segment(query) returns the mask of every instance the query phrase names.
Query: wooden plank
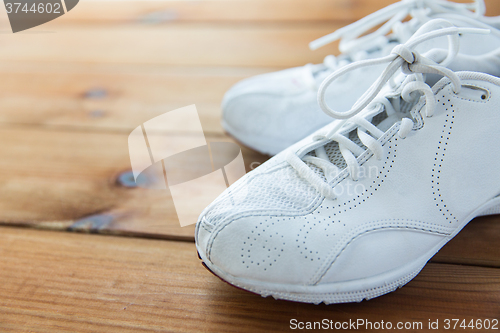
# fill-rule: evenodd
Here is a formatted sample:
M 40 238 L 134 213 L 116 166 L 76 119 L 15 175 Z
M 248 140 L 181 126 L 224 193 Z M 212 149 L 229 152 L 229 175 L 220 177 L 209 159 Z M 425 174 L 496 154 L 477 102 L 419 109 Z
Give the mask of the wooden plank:
M 130 235 L 159 238 L 193 240 L 193 226 L 181 228 L 178 221 L 169 191 L 150 190 L 134 187 L 126 187 L 123 179 L 130 179 L 130 163 L 127 142 L 128 133 L 89 132 L 58 129 L 45 130 L 37 127 L 24 127 L 14 128 L 2 127 L 0 131 L 0 141 L 7 143 L 0 147 L 0 224 L 21 225 L 40 228 L 111 234 Z M 499 215 L 474 220 L 432 260 L 437 262 L 454 263 L 500 267 L 500 250 L 496 236 L 500 231 Z M 253 162 L 261 163 L 267 158 L 243 147 L 244 160 L 249 171 Z M 209 141 L 227 141 L 225 136 L 208 136 Z M 171 138 L 189 140 L 189 135 L 175 134 Z
M 123 24 L 74 24 L 60 27 L 55 20 L 32 30 L 15 34 L 0 34 L 0 43 L 9 46 L 0 50 L 0 61 L 23 62 L 36 61 L 58 63 L 76 62 L 81 63 L 100 63 L 113 64 L 117 63 L 138 64 L 201 66 L 249 66 L 290 67 L 303 65 L 310 62 L 319 63 L 327 55 L 332 53 L 337 54 L 337 44 L 333 43 L 314 52 L 308 50 L 308 43 L 345 25 L 345 22 L 335 21 L 299 24 L 295 23 L 243 25 L 226 25 L 206 23 L 185 24 L 181 23 L 171 23 L 167 25 Z M 8 28 L 4 20 L 4 29 Z
M 331 20 L 344 21 L 354 21 L 396 1 L 394 0 L 384 0 L 375 2 L 371 0 L 314 0 L 305 2 L 300 0 L 275 0 L 201 1 L 177 1 L 172 1 L 86 1 L 79 3 L 77 9 L 71 12 L 57 23 L 61 24 L 79 22 L 91 23 L 98 22 L 138 22 L 151 23 L 174 22 L 195 22 L 199 21 L 212 22 L 229 22 L 234 23 L 245 22 L 327 21 Z
M 304 24 L 300 25 L 290 23 L 277 25 L 267 24 L 235 26 L 205 23 L 193 24 L 174 23 L 160 26 L 131 24 L 109 25 L 104 24 L 94 25 L 72 25 L 57 29 L 49 24 L 41 26 L 44 30 L 31 30 L 14 34 L 0 34 L 0 43 L 6 46 L 0 50 L 0 62 L 25 63 L 35 61 L 44 63 L 123 64 L 171 65 L 184 66 L 230 66 L 263 67 L 287 67 L 300 66 L 310 62 L 321 62 L 326 55 L 336 52 L 335 42 L 314 52 L 308 49 L 308 43 L 339 28 L 343 24 L 331 23 Z
M 432 262 L 451 263 L 497 267 L 500 267 L 500 243 L 497 241 L 500 234 L 500 215 L 487 216 L 479 217 L 470 222 L 462 231 L 439 252 L 432 258 Z
M 193 239 L 193 226 L 181 228 L 168 190 L 161 191 L 126 187 L 131 170 L 128 148 L 128 133 L 97 133 L 69 130 L 46 130 L 34 127 L 14 128 L 2 127 L 0 131 L 0 141 L 7 143 L 0 146 L 0 221 L 4 224 L 22 224 L 45 228 L 65 229 L 70 228 L 77 231 L 146 235 L 150 237 Z M 242 152 L 248 171 L 252 162 L 262 162 L 267 158 L 243 147 Z M 172 140 L 190 141 L 190 133 L 172 135 Z M 229 141 L 225 136 L 207 136 L 209 142 Z
M 279 22 L 340 21 L 348 23 L 359 19 L 397 1 L 395 0 L 311 0 L 307 1 L 297 0 L 211 0 L 197 1 L 174 0 L 170 1 L 81 1 L 76 9 L 54 22 L 54 24 L 93 23 L 114 23 L 135 22 L 151 24 L 178 22 L 217 22 L 226 23 Z M 500 4 L 495 0 L 485 0 L 488 15 L 500 15 Z
M 362 319 L 372 322 L 421 322 L 425 332 L 429 321 L 439 320 L 440 331 L 444 331 L 444 319 L 491 319 L 500 317 L 500 269 L 440 264 L 428 264 L 414 280 L 394 293 L 361 303 L 326 306 L 277 301 L 240 290 L 222 282 L 202 267 L 192 243 L 135 239 L 4 228 L 0 228 L 0 331 L 5 332 L 152 332 L 166 331 L 185 332 L 195 331 L 218 332 L 278 332 L 290 330 L 290 319 L 301 321 L 320 321 L 326 319 L 339 322 Z
M 27 63 L 17 64 L 8 64 L 0 63 L 0 76 L 4 78 L 0 83 L 0 122 L 35 125 L 44 125 L 80 128 L 88 128 L 129 132 L 142 123 L 154 117 L 187 105 L 196 104 L 205 132 L 223 134 L 220 124 L 221 109 L 220 104 L 224 93 L 235 83 L 247 77 L 267 72 L 269 69 L 255 68 L 163 67 L 112 65 L 87 65 Z

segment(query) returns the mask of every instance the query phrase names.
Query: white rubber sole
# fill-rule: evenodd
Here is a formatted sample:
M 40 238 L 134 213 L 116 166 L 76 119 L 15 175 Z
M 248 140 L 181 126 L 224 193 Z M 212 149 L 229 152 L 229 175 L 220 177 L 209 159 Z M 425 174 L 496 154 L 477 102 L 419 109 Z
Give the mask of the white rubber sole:
M 233 276 L 224 272 L 207 260 L 202 252 L 198 251 L 202 261 L 210 271 L 223 280 L 234 286 L 260 295 L 263 297 L 271 296 L 276 299 L 318 304 L 323 303 L 327 304 L 338 303 L 359 302 L 377 297 L 392 292 L 406 284 L 416 276 L 426 264 L 427 260 L 422 263 L 414 263 L 405 266 L 398 270 L 360 281 L 356 280 L 342 283 L 337 283 L 308 286 L 284 284 L 269 283 L 241 278 Z
M 237 287 L 266 297 L 271 296 L 276 299 L 318 304 L 322 302 L 326 304 L 338 303 L 357 302 L 374 298 L 391 292 L 403 286 L 414 278 L 426 264 L 447 242 L 453 238 L 474 218 L 488 212 L 500 212 L 500 197 L 496 197 L 476 210 L 450 235 L 444 238 L 441 242 L 418 259 L 399 268 L 382 274 L 366 278 L 344 282 L 319 284 L 315 285 L 298 285 L 271 283 L 247 279 L 233 276 L 221 270 L 210 262 L 205 256 L 204 252 L 197 247 L 200 258 L 209 270 L 223 280 Z

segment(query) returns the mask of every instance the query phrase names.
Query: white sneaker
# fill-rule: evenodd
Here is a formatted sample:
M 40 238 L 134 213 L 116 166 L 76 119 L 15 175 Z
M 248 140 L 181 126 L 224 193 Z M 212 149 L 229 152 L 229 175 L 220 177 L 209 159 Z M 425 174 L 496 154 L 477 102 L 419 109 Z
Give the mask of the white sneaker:
M 411 280 L 434 254 L 459 232 L 470 220 L 500 204 L 500 134 L 500 51 L 481 56 L 456 55 L 458 35 L 476 32 L 471 29 L 450 27 L 441 20 L 426 22 L 409 41 L 382 59 L 351 64 L 340 71 L 345 72 L 363 66 L 390 62 L 382 75 L 348 113 L 338 113 L 322 103 L 324 111 L 341 118 L 352 115 L 350 119 L 336 121 L 279 154 L 235 183 L 202 213 L 196 228 L 196 247 L 203 261 L 212 272 L 233 285 L 264 296 L 310 303 L 341 303 L 373 298 L 392 291 Z M 416 44 L 439 35 L 451 35 L 450 55 L 439 50 L 420 55 L 415 50 Z M 319 92 L 320 97 L 332 80 L 342 73 L 337 72 L 325 80 Z M 408 74 L 389 80 L 400 67 Z M 436 73 L 442 76 L 431 88 L 427 83 L 435 80 Z
M 305 66 L 257 76 L 239 82 L 225 94 L 222 104 L 222 125 L 229 134 L 245 145 L 262 153 L 274 155 L 322 127 L 331 122 L 331 118 L 325 115 L 318 106 L 316 97 L 319 85 L 333 71 L 354 61 L 380 57 L 388 54 L 394 46 L 405 41 L 424 23 L 433 18 L 446 18 L 456 25 L 476 26 L 481 27 L 486 23 L 499 26 L 499 18 L 484 17 L 484 0 L 478 0 L 470 4 L 460 4 L 452 2 L 429 0 L 405 0 L 391 5 L 331 34 L 311 43 L 311 47 L 314 49 L 340 38 L 342 38 L 339 48 L 342 53 L 339 57 L 327 56 L 322 64 Z M 330 87 L 328 95 L 328 103 L 338 109 L 346 109 L 353 104 L 383 70 L 382 66 L 374 66 L 361 72 L 353 72 Z M 462 43 L 461 53 L 470 54 L 483 54 L 500 46 L 497 39 L 495 45 L 489 42 L 478 45 L 472 37 Z M 443 40 L 435 40 L 428 45 L 421 45 L 420 53 L 442 44 Z M 357 37 L 386 21 L 388 22 L 375 32 L 363 37 Z M 409 14 L 413 18 L 409 21 L 401 23 Z M 385 36 L 391 31 L 391 35 Z

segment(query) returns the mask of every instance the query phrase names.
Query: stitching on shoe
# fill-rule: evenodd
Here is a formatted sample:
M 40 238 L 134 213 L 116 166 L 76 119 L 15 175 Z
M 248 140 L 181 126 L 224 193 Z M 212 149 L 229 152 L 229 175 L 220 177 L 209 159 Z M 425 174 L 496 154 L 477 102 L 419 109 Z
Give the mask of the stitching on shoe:
M 312 284 L 317 283 L 326 272 L 331 265 L 332 265 L 335 258 L 333 258 L 335 251 L 338 251 L 338 247 L 335 247 L 326 257 L 326 258 L 322 265 L 320 265 L 310 280 Z M 377 191 L 381 183 L 383 183 L 383 179 L 380 178 L 381 182 L 371 184 L 369 188 L 363 193 L 367 194 L 365 199 L 359 199 L 362 200 L 355 205 L 360 205 L 372 195 L 372 193 L 369 193 L 370 189 L 373 189 L 373 191 Z M 397 133 L 395 127 L 393 135 L 389 138 L 390 139 L 383 144 L 390 143 L 395 146 L 393 149 L 387 151 L 387 159 L 392 154 L 396 154 L 397 143 L 390 141 L 394 138 L 396 142 L 395 134 Z M 392 165 L 387 168 L 387 173 L 390 172 Z M 386 169 L 385 165 L 382 170 Z M 338 213 L 340 214 L 343 212 L 341 211 Z M 373 186 L 377 186 L 374 189 Z M 348 209 L 344 209 L 345 212 Z M 377 178 L 381 177 L 379 175 Z
M 455 116 L 454 117 L 455 109 L 449 98 L 448 101 L 450 104 L 449 108 L 446 104 L 446 100 L 443 104 L 446 108 L 447 113 L 446 114 L 442 132 L 435 155 L 435 162 L 431 171 L 431 178 L 432 176 L 431 184 L 432 192 L 436 207 L 446 220 L 450 223 L 457 222 L 457 218 L 449 209 L 443 198 L 442 198 L 440 182 L 440 176 L 442 169 L 442 165 L 446 156 L 446 148 L 450 139 L 454 122 Z M 445 93 L 442 98 L 446 99 Z M 442 102 L 439 98 L 437 102 Z
M 418 130 L 424 127 L 425 123 L 424 118 L 422 114 L 422 110 L 426 104 L 425 102 L 425 98 L 421 97 L 420 101 L 418 102 L 410 112 L 417 123 L 413 129 Z M 438 89 L 434 94 L 434 96 L 436 96 L 444 89 L 451 86 L 451 82 L 448 82 Z
M 434 164 L 435 168 L 434 168 L 432 173 L 432 177 L 437 179 L 435 184 L 439 185 L 439 175 L 441 166 L 438 162 L 437 157 L 441 149 L 443 151 L 442 156 L 444 157 L 446 149 L 442 146 L 446 146 L 449 139 L 451 135 L 451 131 L 453 123 L 455 109 L 451 109 L 451 112 L 447 113 L 444 127 L 443 132 L 442 141 L 439 142 L 440 146 L 438 146 L 438 152 L 436 152 L 436 163 Z M 432 188 L 433 188 L 434 200 L 439 202 L 435 205 L 439 207 L 440 211 L 445 219 L 450 223 L 458 221 L 456 217 L 449 210 L 447 206 L 444 202 L 444 200 L 442 204 L 439 203 L 441 195 L 438 192 L 440 191 L 438 186 L 433 185 Z M 337 255 L 329 265 L 328 260 L 324 262 L 317 271 L 313 277 L 312 282 L 313 284 L 318 282 L 324 275 L 344 250 L 345 246 Z M 450 94 L 458 99 L 467 100 L 474 103 L 486 103 L 486 102 L 467 99 L 462 98 L 454 94 Z M 446 88 L 450 88 L 450 82 L 436 92 L 435 96 L 436 95 Z M 421 106 L 417 113 L 422 121 L 422 127 L 423 125 L 423 118 L 421 114 L 421 111 L 424 105 Z M 323 274 L 319 274 L 325 264 L 328 264 L 328 268 L 323 271 Z M 491 96 L 491 92 L 487 88 L 475 86 L 489 91 L 489 96 Z M 453 230 L 453 228 L 444 228 L 443 226 L 443 230 Z M 442 98 L 446 98 L 446 94 L 443 94 Z M 334 249 L 338 252 L 338 246 Z M 451 104 L 450 108 L 453 108 L 453 104 Z M 437 102 L 440 102 L 439 98 Z M 327 257 L 331 257 L 331 253 L 330 255 Z M 313 278 L 317 276 L 317 279 Z M 432 225 L 437 225 L 435 224 L 429 224 Z M 445 110 L 448 111 L 448 108 Z
M 229 224 L 243 218 L 255 216 L 267 216 L 265 215 L 280 217 L 292 217 L 308 215 L 313 211 L 323 202 L 324 198 L 318 193 L 311 203 L 307 208 L 291 213 L 285 210 L 250 210 L 245 212 L 241 212 L 237 214 L 227 216 L 226 221 L 218 224 L 214 227 L 216 231 L 211 233 L 211 235 L 207 243 L 206 251 L 208 260 L 210 260 L 212 246 L 215 239 L 218 234 Z M 286 161 L 283 161 L 265 171 L 267 173 L 274 172 L 286 167 L 287 167 Z M 257 174 L 252 177 L 253 178 L 261 174 Z M 241 186 L 245 183 L 241 183 L 240 187 Z M 286 212 L 289 214 L 282 214 Z
M 207 225 L 203 220 L 201 223 L 200 221 L 200 226 L 206 231 L 209 233 L 211 233 L 212 229 L 213 231 L 213 226 L 208 228 L 207 229 Z
M 492 94 L 490 89 L 482 86 L 476 85 L 478 84 L 466 83 L 468 84 L 464 84 L 464 86 L 472 87 L 476 87 L 476 88 L 488 91 L 488 98 L 484 100 L 478 101 L 480 100 L 475 100 L 467 98 L 465 98 L 453 93 L 452 92 L 451 97 L 458 99 L 475 103 L 479 103 L 484 104 L 488 102 L 491 98 L 491 96 Z
M 361 194 L 354 198 L 344 203 L 344 212 L 346 212 L 347 208 L 351 209 L 360 205 L 372 196 L 378 189 L 385 180 L 381 177 L 381 172 L 376 178 L 381 180 L 378 183 L 374 180 L 370 187 Z M 396 158 L 396 151 L 397 143 L 391 143 L 391 139 L 398 140 L 395 136 L 400 126 L 394 128 L 389 132 L 387 134 L 388 140 L 384 142 L 383 146 L 389 143 L 393 145 L 396 148 L 389 147 L 390 150 L 387 153 L 387 160 L 390 159 L 389 155 L 394 154 L 393 157 Z M 390 171 L 392 166 L 388 165 L 390 166 L 386 169 L 386 166 L 382 166 L 382 170 L 386 170 L 384 179 Z M 332 210 L 336 210 L 340 206 L 341 208 L 338 214 L 342 214 L 342 208 L 343 207 L 339 205 L 335 207 L 331 207 Z M 346 206 L 347 204 L 351 204 L 351 201 L 353 205 Z M 332 214 L 336 217 L 337 212 Z M 368 158 L 362 163 L 364 164 L 368 159 Z M 386 162 L 383 164 L 387 164 L 387 161 Z M 366 197 L 363 199 L 362 197 Z
M 413 110 L 410 111 L 410 113 L 413 117 L 416 122 L 416 125 L 414 126 L 414 130 L 418 130 L 422 128 L 423 128 L 425 123 L 421 112 L 425 104 L 424 100 L 421 100 L 415 105 Z
M 250 210 L 227 216 L 227 219 L 235 219 L 240 218 L 250 213 L 273 214 L 280 214 L 283 212 L 289 212 L 289 210 L 281 209 L 257 209 L 255 210 Z M 235 190 L 235 191 L 240 189 L 240 187 L 244 186 L 254 179 L 261 175 L 273 173 L 288 167 L 287 161 L 284 161 L 258 174 L 252 175 L 249 179 L 244 182 L 241 182 Z M 315 201 L 322 197 L 318 194 L 312 201 L 308 207 L 296 211 L 290 216 L 296 216 L 296 214 L 306 213 L 310 212 L 313 205 Z M 209 207 L 214 206 L 219 200 L 215 200 Z M 207 214 L 209 211 L 207 209 Z M 255 215 L 259 216 L 260 214 Z M 313 206 L 312 210 L 314 210 Z
M 414 128 L 417 130 L 422 128 L 425 124 L 424 118 L 421 112 L 425 104 L 425 99 L 421 97 L 421 100 L 415 105 L 413 110 L 410 111 L 415 121 L 417 122 Z M 466 86 L 471 86 L 486 90 L 487 90 L 489 94 L 488 99 L 481 101 L 467 99 L 450 92 L 449 90 L 451 97 L 475 103 L 487 103 L 491 98 L 492 94 L 490 89 L 486 87 L 471 83 L 467 83 Z M 436 91 L 434 95 L 436 96 L 442 91 L 446 88 L 452 88 L 451 87 L 451 82 L 447 82 L 441 87 Z M 466 81 L 471 79 L 470 78 L 462 80 Z
M 309 282 L 312 285 L 316 285 L 350 244 L 356 239 L 361 236 L 374 231 L 389 229 L 405 229 L 446 236 L 450 235 L 454 228 L 449 228 L 441 226 L 437 224 L 411 220 L 409 219 L 385 219 L 364 224 L 344 235 L 331 252 L 327 258 L 331 258 L 336 253 L 337 253 L 333 259 L 327 259 L 318 269 Z M 397 224 L 406 224 L 401 226 Z
M 271 214 L 278 214 L 275 216 L 286 216 L 282 214 L 286 212 L 292 215 L 289 216 L 300 216 L 304 214 L 307 214 L 314 210 L 317 206 L 316 202 L 320 199 L 322 200 L 322 197 L 318 194 L 311 202 L 306 208 L 297 210 L 291 214 L 289 210 L 277 209 L 266 209 L 250 210 L 244 211 L 233 215 L 229 215 L 225 218 L 228 220 L 235 220 L 240 218 L 245 217 L 249 214 L 249 216 L 259 216 Z M 248 180 L 238 183 L 234 189 L 236 191 L 238 190 L 260 175 L 265 174 L 276 172 L 282 169 L 287 167 L 287 163 L 284 161 L 265 169 L 262 173 L 250 175 Z M 204 219 L 208 212 L 224 198 L 219 197 L 209 205 L 206 209 L 206 213 L 204 215 Z M 219 226 L 220 222 L 219 224 L 214 225 L 214 228 Z
M 227 221 L 216 225 L 215 232 L 212 232 L 206 247 L 207 258 L 210 260 L 213 243 L 218 234 L 228 225 L 237 221 L 238 220 L 249 217 L 254 217 L 266 215 L 277 217 L 301 217 L 310 214 L 315 210 L 323 203 L 325 198 L 318 194 L 318 196 L 309 207 L 307 211 L 297 212 L 294 214 L 284 214 L 274 215 L 277 211 L 264 210 L 260 211 L 260 214 L 254 214 L 259 211 L 246 212 L 227 217 Z M 399 129 L 399 125 L 395 125 L 394 127 L 382 136 L 382 145 L 387 144 L 396 134 Z M 335 186 L 347 178 L 348 174 L 347 167 L 330 183 L 331 186 Z M 374 154 L 366 150 L 360 157 L 360 165 L 362 165 L 368 161 Z M 339 203 L 336 207 L 341 205 Z M 283 162 L 277 165 L 281 165 Z M 272 168 L 266 171 L 274 169 Z
M 215 239 L 218 234 L 228 225 L 239 220 L 249 217 L 258 217 L 262 216 L 279 217 L 301 217 L 309 214 L 316 210 L 319 205 L 324 201 L 324 197 L 318 195 L 313 201 L 307 210 L 299 211 L 294 214 L 280 214 L 278 215 L 276 210 L 272 211 L 261 210 L 259 211 L 252 211 L 231 216 L 230 218 L 227 218 L 226 222 L 221 223 L 216 226 L 216 231 L 212 233 L 210 238 L 207 244 L 207 256 L 210 261 L 210 259 L 212 246 Z

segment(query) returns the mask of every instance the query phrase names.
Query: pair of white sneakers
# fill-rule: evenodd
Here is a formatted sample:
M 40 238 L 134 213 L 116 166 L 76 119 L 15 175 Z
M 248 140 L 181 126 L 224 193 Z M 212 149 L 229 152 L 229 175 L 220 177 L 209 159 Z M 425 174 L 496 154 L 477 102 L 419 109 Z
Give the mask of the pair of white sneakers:
M 314 46 L 342 36 L 341 57 L 327 57 L 324 65 L 311 65 L 252 78 L 239 83 L 226 94 L 223 104 L 223 124 L 227 131 L 243 143 L 259 151 L 277 155 L 233 184 L 202 213 L 196 226 L 196 246 L 202 260 L 213 273 L 236 286 L 264 296 L 310 303 L 334 303 L 360 301 L 390 292 L 410 281 L 425 265 L 430 258 L 476 216 L 500 212 L 500 48 L 499 18 L 484 18 L 484 3 L 478 0 L 470 4 L 459 4 L 447 1 L 405 0 L 392 5 L 320 40 Z M 383 26 L 374 33 L 358 38 L 364 32 L 384 22 Z M 353 106 L 348 112 L 335 111 Z M 411 21 L 401 23 L 410 14 Z

